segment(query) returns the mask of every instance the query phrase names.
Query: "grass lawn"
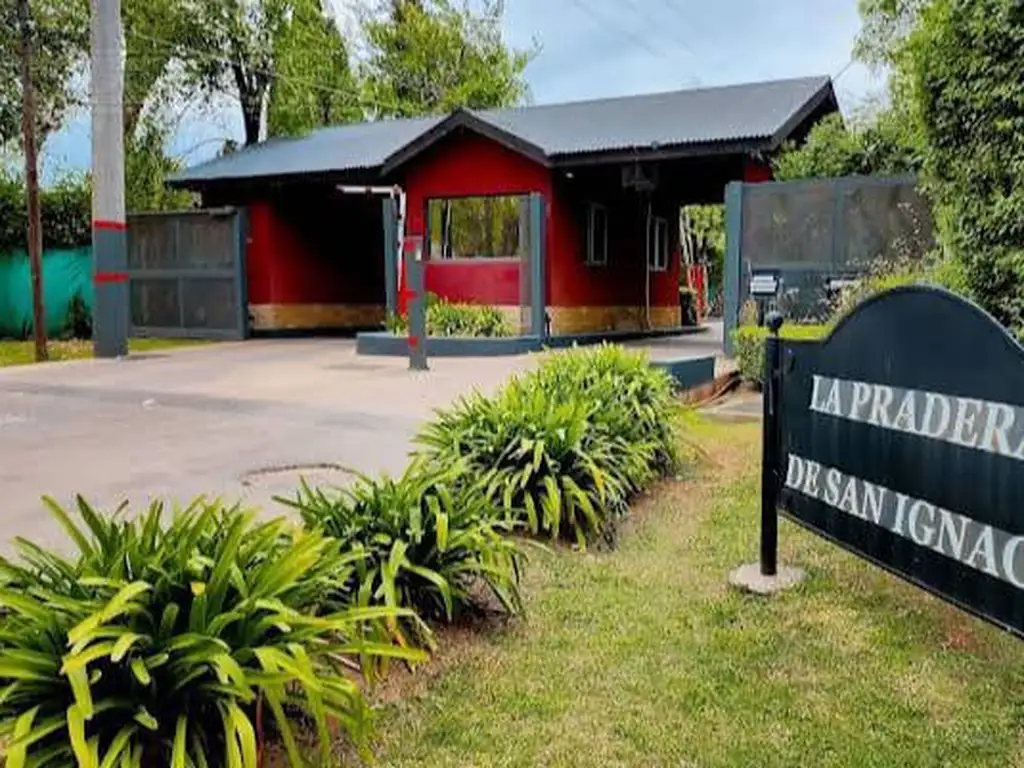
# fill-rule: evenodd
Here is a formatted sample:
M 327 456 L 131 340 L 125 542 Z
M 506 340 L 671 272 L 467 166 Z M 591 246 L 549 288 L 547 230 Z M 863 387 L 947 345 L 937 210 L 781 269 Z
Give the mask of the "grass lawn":
M 34 345 L 32 341 L 16 341 L 0 340 L 0 367 L 34 363 Z M 55 361 L 88 358 L 93 354 L 92 341 L 49 341 L 48 346 L 51 361 Z M 179 339 L 141 338 L 129 340 L 129 352 L 139 353 L 184 346 L 190 346 L 207 342 L 201 340 Z
M 757 556 L 759 426 L 703 422 L 692 425 L 711 462 L 693 482 L 671 484 L 639 508 L 616 553 L 534 553 L 527 576 L 528 618 L 503 630 L 442 638 L 442 658 L 387 695 L 378 724 L 380 763 L 389 766 L 974 766 L 1024 766 L 1024 644 L 933 599 L 790 524 L 780 525 L 781 561 L 806 567 L 811 579 L 798 589 L 769 600 L 742 595 L 725 587 L 728 570 Z

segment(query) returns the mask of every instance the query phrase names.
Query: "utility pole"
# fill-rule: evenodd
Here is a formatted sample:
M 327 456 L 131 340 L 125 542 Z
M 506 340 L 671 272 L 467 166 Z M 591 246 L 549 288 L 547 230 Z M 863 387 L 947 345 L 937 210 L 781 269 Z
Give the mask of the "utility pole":
M 34 85 L 32 77 L 33 37 L 29 6 L 29 0 L 18 0 L 18 22 L 19 26 L 22 97 L 21 124 L 23 139 L 28 224 L 27 231 L 33 304 L 33 318 L 35 358 L 38 363 L 48 359 L 48 355 L 42 285 L 42 237 L 38 174 L 38 153 L 36 135 L 36 111 Z
M 127 355 L 129 292 L 127 265 L 127 230 L 125 218 L 123 122 L 123 86 L 120 0 L 90 0 L 91 16 L 91 62 L 92 166 L 93 180 L 92 203 L 92 220 L 95 297 L 93 332 L 95 356 L 112 358 Z

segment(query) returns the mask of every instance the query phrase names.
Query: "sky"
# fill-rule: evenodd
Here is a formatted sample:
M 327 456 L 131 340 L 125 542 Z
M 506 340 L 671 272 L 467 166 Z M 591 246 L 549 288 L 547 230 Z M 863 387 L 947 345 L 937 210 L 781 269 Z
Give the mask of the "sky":
M 520 48 L 540 47 L 526 71 L 532 101 L 537 104 L 812 75 L 839 75 L 835 85 L 844 113 L 883 88 L 883 81 L 860 64 L 850 64 L 852 46 L 860 24 L 854 0 L 592 0 L 505 0 L 504 30 L 507 43 Z M 213 156 L 223 139 L 242 137 L 241 117 L 230 107 L 192 109 L 169 145 L 169 152 L 191 165 Z M 90 158 L 88 115 L 78 115 L 46 144 L 43 162 L 43 178 L 52 179 L 64 172 L 86 170 Z M 333 0 L 346 27 L 352 25 L 345 5 L 358 0 Z

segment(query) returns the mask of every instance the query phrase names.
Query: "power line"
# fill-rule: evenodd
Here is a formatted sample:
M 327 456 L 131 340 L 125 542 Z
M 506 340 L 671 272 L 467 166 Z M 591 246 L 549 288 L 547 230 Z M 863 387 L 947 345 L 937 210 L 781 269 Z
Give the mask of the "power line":
M 628 28 L 623 26 L 610 23 L 608 18 L 599 14 L 592 8 L 584 3 L 583 0 L 570 0 L 575 6 L 586 13 L 600 25 L 607 26 L 630 40 L 630 41 L 654 55 L 669 59 L 673 58 L 664 50 L 654 48 L 642 37 L 638 35 Z
M 671 38 L 685 49 L 694 59 L 699 60 L 699 56 L 691 45 L 687 41 L 684 37 L 674 32 Z M 643 15 L 645 18 L 656 26 L 660 26 L 658 20 L 641 13 L 641 9 L 635 0 L 622 0 L 628 7 L 632 8 L 638 16 Z M 674 8 L 674 6 L 669 5 L 670 8 Z
M 837 81 L 856 63 L 856 59 L 852 56 L 845 65 L 834 75 L 832 77 L 833 82 Z

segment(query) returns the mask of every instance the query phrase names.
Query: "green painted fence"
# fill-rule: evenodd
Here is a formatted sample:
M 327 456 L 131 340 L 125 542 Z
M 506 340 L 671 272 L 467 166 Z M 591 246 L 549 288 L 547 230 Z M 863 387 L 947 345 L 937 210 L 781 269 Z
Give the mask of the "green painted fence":
M 67 327 L 69 305 L 75 294 L 80 295 L 91 313 L 94 301 L 91 247 L 77 249 L 44 251 L 43 260 L 43 285 L 47 330 L 48 334 L 55 337 L 64 333 Z M 0 337 L 19 337 L 32 328 L 32 297 L 29 261 L 24 251 L 0 255 Z

